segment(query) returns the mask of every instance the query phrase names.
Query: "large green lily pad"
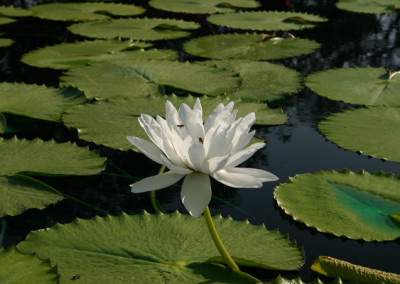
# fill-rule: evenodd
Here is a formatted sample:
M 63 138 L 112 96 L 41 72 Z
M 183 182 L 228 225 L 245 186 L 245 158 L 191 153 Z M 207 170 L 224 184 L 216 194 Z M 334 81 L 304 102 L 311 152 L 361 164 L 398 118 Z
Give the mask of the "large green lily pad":
M 329 140 L 348 150 L 357 151 L 376 158 L 400 162 L 400 149 L 399 145 L 400 129 L 400 108 L 378 107 L 371 107 L 363 109 L 353 109 L 331 115 L 318 124 L 318 128 Z
M 251 0 L 193 0 L 189 1 L 185 0 L 150 0 L 149 5 L 155 8 L 168 11 L 184 13 L 203 14 L 211 14 L 219 12 L 220 13 L 233 12 L 237 9 L 250 8 L 256 8 L 260 6 L 260 5 L 257 1 Z
M 400 10 L 400 4 L 398 0 L 339 0 L 336 4 L 337 8 L 354 12 L 365 13 L 394 13 Z
M 144 13 L 145 9 L 132 4 L 126 5 L 127 4 L 107 3 L 49 3 L 37 5 L 29 9 L 33 12 L 32 16 L 50 20 L 63 21 L 91 21 L 95 20 L 108 19 L 108 15 L 123 16 L 129 16 L 138 15 Z
M 193 63 L 185 62 L 187 63 L 153 60 L 154 61 L 142 60 L 134 60 L 126 61 L 96 63 L 90 66 L 73 69 L 60 79 L 63 86 L 73 86 L 85 92 L 86 97 L 91 98 L 99 98 L 144 96 L 164 93 L 164 87 L 173 88 L 180 91 L 200 94 L 215 95 L 213 96 L 231 92 L 239 86 L 240 80 L 235 73 Z
M 305 13 L 304 13 L 269 11 L 247 11 L 249 12 L 231 13 L 212 15 L 207 18 L 208 21 L 214 24 L 231 28 L 260 31 L 295 30 L 314 27 L 317 24 L 328 20 L 319 16 Z
M 240 98 L 253 100 L 268 101 L 276 100 L 288 95 L 292 94 L 297 91 L 302 87 L 300 74 L 293 70 L 283 66 L 266 62 L 262 62 L 242 60 L 214 60 L 212 61 L 204 61 L 204 63 L 210 66 L 215 66 L 218 68 L 238 73 L 241 79 L 241 83 L 238 90 L 229 94 L 229 97 L 233 99 Z
M 212 35 L 193 39 L 184 44 L 184 50 L 190 54 L 197 56 L 216 59 L 236 59 L 259 60 L 279 59 L 307 54 L 314 52 L 320 45 L 314 41 L 305 39 L 295 38 L 278 38 L 276 37 L 263 40 L 263 34 L 228 34 Z
M 345 102 L 354 104 L 375 105 L 400 106 L 400 72 L 390 72 L 381 67 L 379 68 L 368 67 L 364 68 L 349 68 L 333 69 L 312 74 L 306 78 L 306 86 L 318 94 L 325 97 L 335 100 L 340 100 Z
M 25 173 L 39 175 L 75 175 L 79 176 L 96 174 L 103 170 L 105 159 L 101 157 L 96 153 L 85 148 L 69 143 L 57 143 L 54 141 L 43 141 L 39 139 L 29 140 L 20 140 L 15 138 L 5 139 L 0 138 L 0 151 L 2 154 L 2 162 L 0 165 L 0 176 L 11 176 L 18 173 Z
M 380 172 L 372 175 L 363 171 L 356 173 L 345 170 L 340 172 L 334 171 L 322 171 L 312 174 L 302 174 L 290 179 L 285 183 L 275 188 L 274 197 L 281 208 L 296 220 L 305 223 L 308 227 L 313 227 L 322 232 L 331 233 L 337 236 L 343 236 L 353 239 L 362 239 L 368 241 L 380 241 L 393 240 L 400 237 L 400 226 L 393 221 L 390 215 L 400 212 L 400 177 Z
M 136 136 L 148 140 L 148 137 L 138 122 L 138 117 L 143 113 L 154 116 L 158 115 L 165 116 L 165 102 L 168 98 L 177 108 L 184 102 L 193 108 L 196 99 L 190 96 L 185 98 L 180 98 L 173 96 L 166 96 L 162 97 L 151 97 L 135 98 L 101 101 L 95 104 L 88 104 L 75 107 L 67 111 L 63 118 L 64 123 L 69 127 L 78 129 L 79 138 L 116 149 L 127 150 L 132 149 L 132 145 L 127 141 L 126 136 Z M 256 124 L 267 125 L 276 125 L 284 123 L 287 118 L 281 109 L 269 109 L 265 104 L 259 103 L 252 103 L 236 100 L 234 109 L 238 109 L 238 117 L 244 116 L 251 112 L 255 112 L 257 119 Z M 206 118 L 211 111 L 221 102 L 225 104 L 229 103 L 230 98 L 208 97 L 202 97 L 201 99 L 203 110 L 203 118 Z
M 152 215 L 146 214 L 129 216 L 125 214 L 117 217 L 108 216 L 103 218 L 98 217 L 88 220 L 77 219 L 74 223 L 64 225 L 58 224 L 48 230 L 31 232 L 25 241 L 18 245 L 18 249 L 27 253 L 34 251 L 42 258 L 49 258 L 59 266 L 59 270 L 62 275 L 72 275 L 79 273 L 82 281 L 89 279 L 93 282 L 132 283 L 136 282 L 147 283 L 201 283 L 208 281 L 215 283 L 231 283 L 234 275 L 223 271 L 218 273 L 214 270 L 200 269 L 204 262 L 211 260 L 215 262 L 223 262 L 209 234 L 205 223 L 203 219 L 177 213 L 166 215 L 162 214 Z M 264 226 L 254 226 L 245 221 L 239 222 L 216 215 L 213 219 L 217 230 L 227 249 L 239 265 L 256 267 L 275 270 L 295 270 L 304 260 L 302 249 L 297 248 L 295 243 L 288 240 L 288 236 L 282 236 L 276 231 L 267 231 Z M 237 278 L 236 282 L 242 283 L 243 278 Z
M 51 267 L 49 260 L 43 260 L 39 258 L 34 254 L 23 254 L 17 250 L 13 245 L 7 249 L 0 248 L 0 267 L 2 268 L 0 271 L 0 279 L 2 283 L 13 283 L 18 284 L 39 283 L 48 284 L 55 283 L 59 283 L 59 275 L 56 267 Z
M 129 54 L 134 51 L 142 50 L 144 48 L 152 45 L 141 42 L 120 41 L 112 40 L 109 41 L 99 40 L 94 41 L 87 41 L 72 43 L 65 43 L 57 45 L 44 47 L 30 52 L 24 55 L 21 61 L 31 66 L 59 69 L 64 70 L 87 65 L 94 62 L 112 60 L 119 60 L 129 58 Z
M 72 88 L 64 88 L 60 89 L 51 87 L 47 87 L 43 85 L 37 85 L 21 83 L 8 83 L 4 82 L 0 84 L 0 112 L 29 117 L 32 118 L 58 122 L 61 118 L 62 113 L 67 109 L 75 105 L 84 103 L 86 99 L 82 93 Z
M 27 9 L 18 8 L 11 6 L 0 6 L 0 15 L 4 16 L 13 17 L 23 17 L 30 16 L 32 13 L 33 12 Z
M 148 18 L 137 18 L 135 19 L 117 19 L 97 21 L 73 24 L 68 28 L 72 33 L 94 38 L 126 38 L 140 40 L 163 40 L 181 38 L 190 35 L 189 29 L 191 30 L 199 28 L 199 24 L 192 22 L 170 19 Z

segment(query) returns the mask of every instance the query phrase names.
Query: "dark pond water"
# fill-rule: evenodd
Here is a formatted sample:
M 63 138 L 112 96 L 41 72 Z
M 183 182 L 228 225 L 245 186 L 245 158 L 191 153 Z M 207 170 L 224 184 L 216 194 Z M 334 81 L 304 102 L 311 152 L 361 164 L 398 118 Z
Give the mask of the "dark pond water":
M 305 248 L 306 264 L 296 273 L 283 274 L 288 277 L 302 276 L 304 282 L 318 277 L 310 271 L 310 265 L 318 255 L 328 255 L 362 265 L 391 272 L 400 273 L 398 257 L 400 253 L 400 240 L 380 243 L 356 241 L 321 233 L 294 221 L 280 210 L 273 199 L 273 188 L 296 174 L 334 169 L 365 170 L 372 173 L 380 170 L 400 174 L 400 163 L 383 161 L 345 150 L 330 142 L 317 130 L 317 123 L 327 115 L 351 107 L 347 104 L 320 97 L 306 88 L 296 95 L 268 104 L 272 107 L 282 107 L 289 118 L 285 125 L 259 128 L 256 133 L 267 140 L 267 147 L 259 151 L 246 165 L 265 169 L 274 173 L 281 179 L 276 183 L 267 183 L 261 189 L 233 189 L 213 182 L 213 192 L 215 196 L 210 205 L 211 213 L 231 216 L 237 220 L 247 219 L 254 224 L 264 223 L 268 229 L 277 229 Z M 383 67 L 393 70 L 400 70 L 400 15 L 371 15 L 351 13 L 336 9 L 333 1 L 314 0 L 302 1 L 290 1 L 294 11 L 314 13 L 327 17 L 330 21 L 313 29 L 297 32 L 295 36 L 313 39 L 322 44 L 321 49 L 310 55 L 273 61 L 296 70 L 305 76 L 313 72 L 338 67 L 364 66 Z M 63 192 L 93 205 L 112 214 L 118 214 L 123 211 L 133 214 L 146 210 L 153 213 L 148 194 L 133 195 L 128 185 L 134 180 L 114 175 L 125 171 L 138 179 L 155 174 L 159 169 L 158 165 L 134 152 L 122 152 L 90 144 L 90 148 L 98 148 L 109 160 L 105 173 L 92 177 L 40 178 Z M 12 24 L 0 26 L 0 31 L 16 41 L 11 47 L 0 50 L 2 60 L 0 64 L 0 81 L 36 83 L 57 86 L 61 72 L 31 67 L 19 62 L 21 55 L 31 50 L 47 45 L 84 39 L 65 30 L 69 23 L 53 22 L 31 18 L 26 18 Z M 16 217 L 6 217 L 0 220 L 5 231 L 3 242 L 4 247 L 23 241 L 29 231 L 52 226 L 57 222 L 64 223 L 71 222 L 75 217 L 90 218 L 103 213 L 75 201 L 66 199 L 43 210 L 30 210 Z M 19 122 L 21 130 L 17 137 L 50 139 L 54 138 L 58 141 L 77 141 L 82 145 L 89 144 L 78 139 L 75 131 L 68 131 L 62 124 L 37 122 Z M 179 198 L 179 189 L 173 187 L 157 191 L 157 198 L 168 211 L 178 210 L 185 213 Z M 157 48 L 180 49 L 180 60 L 196 60 L 182 51 L 181 46 L 187 39 L 156 43 Z M 202 17 L 198 17 L 203 26 L 190 37 L 196 37 L 212 33 L 221 33 L 227 30 L 207 24 Z M 186 16 L 149 9 L 146 16 L 157 17 L 182 17 Z M 287 9 L 281 2 L 272 0 L 263 2 L 263 9 Z M 13 2 L 25 7 L 49 1 L 0 1 L 1 5 Z M 251 271 L 264 280 L 272 279 L 279 274 Z M 145 7 L 148 1 L 128 1 Z M 17 122 L 15 118 L 9 117 L 11 121 Z M 5 134 L 9 137 L 15 134 Z

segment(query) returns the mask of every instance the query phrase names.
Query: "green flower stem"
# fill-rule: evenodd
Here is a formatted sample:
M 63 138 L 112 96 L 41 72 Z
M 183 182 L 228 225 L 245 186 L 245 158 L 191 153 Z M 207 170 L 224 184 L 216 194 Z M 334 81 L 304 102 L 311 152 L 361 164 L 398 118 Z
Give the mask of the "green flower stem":
M 157 213 L 163 212 L 162 211 L 160 208 L 160 207 L 157 202 L 155 195 L 155 191 L 151 191 L 150 194 L 151 201 L 152 205 L 156 212 Z M 166 168 L 164 164 L 160 169 L 158 173 L 158 175 L 162 174 Z
M 203 213 L 203 217 L 204 216 L 210 233 L 215 245 L 217 248 L 221 256 L 229 267 L 234 270 L 239 271 L 241 270 L 239 268 L 227 251 L 224 246 L 217 232 L 213 222 L 212 219 L 208 206 L 207 206 Z

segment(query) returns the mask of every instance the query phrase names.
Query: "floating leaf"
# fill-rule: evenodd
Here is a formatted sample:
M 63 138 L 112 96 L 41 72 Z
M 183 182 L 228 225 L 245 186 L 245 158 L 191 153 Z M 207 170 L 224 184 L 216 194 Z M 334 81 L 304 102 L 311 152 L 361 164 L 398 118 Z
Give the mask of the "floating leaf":
M 314 73 L 306 78 L 306 85 L 316 93 L 322 96 L 335 100 L 340 100 L 345 102 L 354 104 L 375 105 L 400 106 L 400 76 L 387 71 L 383 68 L 377 68 L 368 67 L 364 68 L 347 68 L 335 69 Z
M 67 88 L 57 89 L 57 88 L 21 83 L 8 83 L 4 82 L 0 84 L 0 112 L 7 113 L 39 119 L 57 122 L 61 120 L 61 114 L 67 109 L 75 105 L 84 103 L 86 99 L 81 92 L 71 88 Z
M 221 283 L 232 282 L 232 270 L 218 271 L 212 270 L 208 272 L 202 263 L 210 260 L 224 262 L 220 257 L 213 257 L 219 254 L 213 243 L 203 219 L 177 213 L 166 215 L 162 214 L 152 215 L 146 214 L 129 216 L 125 214 L 117 217 L 107 216 L 103 218 L 98 217 L 88 220 L 78 219 L 73 223 L 64 225 L 58 224 L 48 230 L 31 232 L 25 241 L 18 245 L 18 249 L 24 252 L 36 251 L 41 258 L 50 258 L 59 265 L 59 270 L 62 275 L 73 275 L 79 272 L 82 282 L 89 278 L 91 282 L 111 283 L 159 283 L 163 282 L 180 283 L 202 283 L 206 281 Z M 254 266 L 266 269 L 281 270 L 294 270 L 304 261 L 302 249 L 297 248 L 295 243 L 288 240 L 287 236 L 282 236 L 276 231 L 267 231 L 264 226 L 254 226 L 245 221 L 239 222 L 216 215 L 213 220 L 220 236 L 228 250 L 239 264 Z M 236 279 L 235 283 L 245 280 L 243 276 Z
M 341 260 L 332 257 L 326 256 L 319 256 L 314 262 L 311 267 L 313 271 L 325 276 L 333 278 L 339 276 L 344 279 L 349 280 L 353 280 L 358 281 L 362 283 L 375 283 L 396 284 L 400 283 L 400 275 L 394 273 L 390 273 L 357 265 Z
M 358 151 L 364 154 L 374 157 L 393 161 L 400 162 L 400 149 L 399 145 L 400 129 L 400 108 L 378 107 L 372 107 L 363 109 L 353 109 L 329 116 L 318 125 L 319 130 L 331 141 L 337 144 L 341 147 L 353 151 Z
M 23 17 L 30 16 L 32 13 L 33 12 L 27 9 L 16 8 L 12 6 L 0 6 L 0 15 L 4 16 L 13 17 Z
M 72 43 L 65 43 L 46 47 L 32 51 L 24 55 L 21 61 L 27 64 L 38 67 L 44 67 L 58 69 L 69 69 L 86 65 L 93 62 L 102 61 L 123 59 L 130 56 L 129 55 L 132 51 L 122 52 L 125 50 L 139 50 L 152 45 L 140 42 L 94 40 L 96 41 L 87 41 Z
M 213 61 L 204 61 L 204 63 L 210 66 L 215 66 L 221 69 L 228 70 L 239 74 L 241 79 L 241 84 L 238 90 L 228 95 L 231 99 L 241 98 L 254 100 L 269 101 L 276 100 L 293 93 L 297 91 L 302 87 L 300 74 L 293 70 L 283 66 L 269 63 L 267 62 L 260 62 L 240 60 L 224 60 L 222 61 L 217 60 Z
M 11 43 L 12 45 L 14 41 L 10 39 L 4 38 L 0 38 L 0 47 L 6 47 L 11 45 Z
M 271 38 L 263 41 L 263 34 L 221 34 L 219 35 L 212 35 L 193 39 L 184 44 L 184 50 L 192 55 L 216 59 L 237 59 L 260 60 L 264 60 L 286 58 L 314 52 L 320 45 L 314 41 L 296 38 Z
M 15 20 L 11 18 L 5 17 L 0 17 L 0 25 L 3 25 L 8 24 L 14 22 L 15 22 Z
M 233 12 L 237 9 L 248 8 L 256 8 L 261 5 L 256 1 L 250 0 L 193 0 L 189 1 L 183 0 L 153 0 L 149 2 L 149 5 L 155 8 L 168 11 L 185 13 L 202 14 L 210 14 L 219 12 L 220 13 Z
M 172 39 L 184 37 L 190 34 L 187 30 L 190 30 L 199 28 L 199 24 L 192 22 L 171 19 L 145 18 L 138 18 L 134 19 L 117 19 L 80 23 L 72 25 L 68 28 L 72 33 L 94 38 L 117 38 L 117 37 L 134 39 L 139 40 L 153 40 Z
M 322 232 L 327 232 L 339 236 L 343 236 L 353 239 L 362 239 L 368 241 L 378 241 L 393 240 L 400 237 L 400 228 L 391 219 L 390 214 L 400 212 L 400 177 L 391 174 L 377 173 L 372 175 L 363 171 L 356 173 L 346 170 L 340 172 L 334 171 L 322 171 L 312 174 L 303 174 L 289 179 L 287 183 L 279 185 L 274 192 L 274 197 L 281 208 L 295 219 Z
M 248 11 L 250 12 L 231 13 L 212 15 L 207 18 L 208 21 L 214 24 L 231 28 L 260 31 L 295 30 L 314 27 L 318 23 L 324 22 L 328 20 L 319 16 L 305 13 L 304 13 L 269 11 Z
M 29 283 L 41 283 L 45 284 L 50 283 L 59 283 L 59 277 L 57 267 L 51 267 L 49 260 L 43 260 L 39 258 L 34 254 L 22 254 L 13 246 L 12 246 L 5 250 L 0 247 L 0 267 L 2 268 L 0 271 L 0 279 L 2 279 L 2 283 L 14 283 L 18 284 Z M 3 282 L 4 279 L 7 282 Z
M 396 12 L 396 9 L 400 9 L 400 4 L 398 0 L 339 0 L 336 4 L 337 8 L 354 12 L 365 13 L 392 13 Z
M 148 137 L 138 122 L 138 116 L 144 113 L 154 116 L 158 115 L 165 116 L 165 102 L 168 98 L 177 108 L 183 103 L 187 103 L 192 108 L 196 99 L 192 97 L 180 98 L 173 96 L 165 96 L 163 97 L 149 97 L 102 101 L 95 104 L 88 104 L 75 107 L 67 111 L 63 118 L 64 123 L 69 127 L 78 129 L 79 138 L 116 149 L 127 150 L 132 149 L 132 145 L 127 141 L 126 136 L 136 136 L 148 140 Z M 238 117 L 244 116 L 251 112 L 255 112 L 257 119 L 256 124 L 271 125 L 283 124 L 287 118 L 283 113 L 281 109 L 269 109 L 265 104 L 244 102 L 236 99 L 235 108 L 239 110 Z M 226 104 L 231 100 L 228 98 L 221 98 L 203 97 L 201 100 L 204 114 L 203 118 L 207 117 L 210 112 L 221 102 Z
M 123 16 L 129 16 L 138 15 L 144 13 L 145 9 L 132 4 L 126 5 L 127 4 L 105 3 L 49 3 L 37 5 L 29 9 L 33 12 L 33 16 L 49 20 L 64 21 L 89 21 L 105 19 L 109 18 L 108 15 Z
M 163 61 L 133 60 L 129 61 L 125 61 L 97 63 L 90 66 L 74 69 L 68 72 L 65 76 L 61 77 L 62 85 L 67 86 L 73 86 L 85 92 L 86 97 L 91 98 L 99 98 L 145 96 L 149 94 L 160 94 L 164 93 L 164 87 L 168 87 L 187 92 L 200 94 L 217 95 L 223 94 L 231 91 L 235 89 L 239 86 L 239 78 L 234 73 L 189 62 L 183 63 L 179 62 Z
M 43 141 L 38 139 L 32 140 L 20 140 L 13 138 L 7 140 L 0 138 L 0 151 L 2 154 L 2 162 L 0 165 L 0 175 L 4 175 L 11 176 L 18 173 L 32 173 L 36 175 L 91 175 L 96 174 L 104 168 L 104 163 L 105 159 L 100 157 L 95 153 L 85 148 L 69 143 L 57 143 L 54 141 Z

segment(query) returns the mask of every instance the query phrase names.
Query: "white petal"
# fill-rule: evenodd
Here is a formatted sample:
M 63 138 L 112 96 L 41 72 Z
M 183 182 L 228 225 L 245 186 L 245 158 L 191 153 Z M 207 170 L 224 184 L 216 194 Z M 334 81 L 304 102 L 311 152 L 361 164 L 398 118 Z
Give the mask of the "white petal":
M 252 176 L 242 173 L 230 172 L 228 168 L 228 170 L 223 169 L 221 170 L 216 172 L 211 175 L 214 178 L 218 181 L 228 186 L 236 188 L 258 188 L 262 186 L 262 182 L 256 177 Z
M 213 158 L 211 157 L 221 156 L 225 154 L 225 150 L 227 147 L 226 143 L 230 145 L 231 141 L 227 141 L 227 133 L 229 129 L 228 127 L 220 129 L 220 127 L 209 140 L 210 141 L 204 141 L 208 143 L 209 143 L 208 147 L 207 158 Z
M 184 175 L 189 174 L 194 171 L 189 169 L 181 167 L 172 163 L 170 160 L 165 157 L 161 156 L 162 161 L 165 166 L 175 173 L 179 174 L 183 174 Z
M 188 156 L 193 169 L 199 171 L 200 171 L 205 159 L 205 150 L 203 144 L 201 143 L 197 140 L 192 143 L 188 150 Z
M 241 119 L 239 124 L 237 125 L 236 126 L 233 138 L 232 139 L 233 149 L 232 147 L 232 152 L 235 153 L 243 149 L 247 144 L 243 144 L 246 142 L 242 140 L 247 140 L 246 136 L 254 122 L 255 122 L 256 118 L 254 113 L 251 113 Z
M 273 174 L 267 171 L 254 168 L 229 168 L 231 169 L 226 169 L 227 172 L 234 173 L 244 174 L 250 176 L 252 176 L 256 178 L 261 182 L 264 182 L 277 181 L 279 178 Z
M 230 154 L 223 156 L 214 157 L 205 161 L 205 162 L 202 166 L 202 172 L 210 174 L 223 168 L 226 164 L 230 156 Z
M 181 192 L 181 196 L 182 202 L 190 214 L 195 217 L 200 217 L 209 203 L 211 199 L 212 192 L 211 191 L 211 186 L 209 176 L 206 174 L 194 172 L 186 176 L 184 180 Z
M 155 144 L 163 151 L 163 144 L 162 146 L 163 136 L 162 131 L 160 126 L 156 120 L 152 117 L 148 115 L 144 114 L 142 114 L 138 119 L 140 124 L 145 131 L 148 136 L 152 141 Z
M 182 104 L 179 110 L 178 115 L 180 120 L 190 135 L 197 138 L 203 138 L 204 140 L 204 131 L 202 115 L 202 109 L 201 104 L 199 99 L 197 99 L 193 110 L 187 105 L 186 104 Z
M 254 143 L 245 149 L 233 154 L 228 160 L 227 165 L 226 163 L 225 168 L 231 168 L 235 167 L 248 159 L 258 150 L 265 146 L 265 143 Z
M 185 176 L 181 174 L 176 174 L 170 171 L 170 172 L 165 173 L 145 178 L 136 183 L 132 185 L 131 191 L 134 193 L 139 193 L 156 190 L 167 187 L 177 182 L 182 178 Z
M 131 136 L 127 136 L 128 141 L 136 147 L 145 155 L 149 158 L 156 162 L 160 164 L 164 164 L 161 158 L 163 155 L 162 151 L 155 145 L 154 144 L 144 140 L 143 139 Z

